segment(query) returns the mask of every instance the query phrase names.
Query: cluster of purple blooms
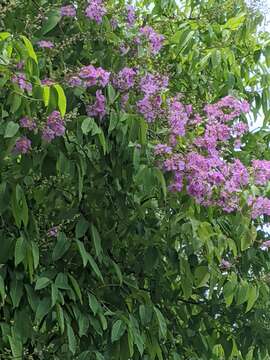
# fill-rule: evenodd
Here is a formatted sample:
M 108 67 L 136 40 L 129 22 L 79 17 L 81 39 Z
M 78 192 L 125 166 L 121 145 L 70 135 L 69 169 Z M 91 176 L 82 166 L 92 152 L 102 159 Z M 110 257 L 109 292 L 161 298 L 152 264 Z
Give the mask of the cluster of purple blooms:
M 238 120 L 239 116 L 249 111 L 249 104 L 245 101 L 240 101 L 228 95 L 216 103 L 205 106 L 205 122 L 198 113 L 193 114 L 192 106 L 182 104 L 179 97 L 175 97 L 168 104 L 169 144 L 158 144 L 155 148 L 155 154 L 160 160 L 160 165 L 165 172 L 171 173 L 173 179 L 169 187 L 172 192 L 181 192 L 185 186 L 186 192 L 199 203 L 205 206 L 217 206 L 228 212 L 236 211 L 239 207 L 241 193 L 253 178 L 256 185 L 266 185 L 270 179 L 270 161 L 264 160 L 254 160 L 249 171 L 238 158 L 231 162 L 225 161 L 223 150 L 231 139 L 236 139 L 240 141 L 242 136 L 248 131 L 248 125 Z M 180 154 L 177 149 L 178 139 L 185 136 L 187 127 L 204 123 L 204 134 L 198 137 L 188 146 L 186 151 Z M 255 218 L 264 214 L 270 216 L 270 200 L 263 197 L 257 197 L 250 200 L 248 204 L 251 208 L 251 217 Z
M 71 77 L 68 82 L 70 86 L 82 86 L 88 88 L 86 87 L 98 86 L 105 87 L 109 82 L 110 76 L 110 72 L 107 71 L 100 67 L 96 68 L 92 65 L 87 65 L 89 66 L 83 66 L 80 70 L 78 74 Z
M 30 92 L 32 91 L 32 85 L 26 78 L 25 74 L 23 73 L 18 73 L 12 76 L 12 82 L 18 85 L 22 90 L 26 90 Z
M 156 32 L 154 30 L 151 26 L 145 26 L 140 29 L 141 36 L 142 34 L 149 42 L 150 52 L 155 55 L 156 54 L 160 51 L 164 43 L 165 38 L 163 35 L 159 34 Z
M 99 118 L 101 121 L 106 114 L 106 108 L 105 110 L 106 100 L 104 95 L 103 95 L 101 90 L 97 90 L 96 93 L 96 97 L 95 101 L 93 105 L 88 105 L 86 109 L 88 116 L 91 116 Z
M 16 142 L 13 150 L 14 154 L 27 154 L 31 149 L 31 139 L 30 141 L 27 137 L 23 136 L 24 137 L 20 137 Z
M 113 84 L 119 91 L 124 92 L 134 87 L 135 83 L 135 77 L 137 73 L 133 68 L 126 67 L 122 69 L 113 80 Z
M 65 16 L 68 17 L 75 17 L 76 15 L 76 9 L 74 5 L 65 5 L 67 6 L 62 6 L 60 10 L 60 14 L 63 18 Z
M 136 20 L 136 16 L 135 9 L 132 5 L 128 5 L 126 6 L 127 18 L 127 23 L 129 27 L 133 26 Z
M 54 48 L 54 44 L 50 41 L 46 40 L 41 40 L 37 42 L 38 46 L 41 48 L 45 48 L 50 49 Z
M 162 108 L 162 99 L 161 94 L 167 89 L 168 85 L 168 77 L 159 75 L 147 74 L 140 80 L 140 90 L 143 92 L 144 96 L 142 99 L 137 102 L 137 106 L 138 110 L 144 117 L 146 121 L 150 123 L 154 121 L 158 118 L 162 116 L 164 112 Z
M 65 126 L 64 121 L 58 111 L 54 111 L 48 116 L 46 124 L 42 132 L 42 139 L 47 142 L 50 142 L 57 137 L 60 137 L 64 135 L 65 131 Z
M 103 4 L 103 1 L 101 0 L 89 0 L 88 3 L 88 5 L 85 11 L 85 15 L 90 19 L 94 21 L 99 24 L 103 21 L 102 20 L 103 17 L 106 13 L 106 9 Z
M 26 116 L 20 119 L 20 125 L 21 127 L 29 130 L 30 131 L 34 131 L 37 127 L 37 126 L 36 122 L 32 119 Z

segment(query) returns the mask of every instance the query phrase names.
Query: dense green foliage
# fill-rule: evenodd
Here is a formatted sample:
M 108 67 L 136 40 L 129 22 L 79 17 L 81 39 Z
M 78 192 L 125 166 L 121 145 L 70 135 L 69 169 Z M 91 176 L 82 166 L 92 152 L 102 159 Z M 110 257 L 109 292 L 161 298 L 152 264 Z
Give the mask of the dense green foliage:
M 86 1 L 78 0 L 77 18 L 61 17 L 59 11 L 63 3 L 59 0 L 11 0 L 3 4 L 0 13 L 0 142 L 0 218 L 1 222 L 0 269 L 0 359 L 155 360 L 270 359 L 269 283 L 270 255 L 259 246 L 268 236 L 258 227 L 269 219 L 252 220 L 247 208 L 228 214 L 217 208 L 200 206 L 183 191 L 177 194 L 167 191 L 167 178 L 157 166 L 152 150 L 166 132 L 166 123 L 161 121 L 148 124 L 132 105 L 121 110 L 119 91 L 110 83 L 105 89 L 107 113 L 103 120 L 89 118 L 85 106 L 94 100 L 96 88 L 68 87 L 68 78 L 84 65 L 94 64 L 114 73 L 126 66 L 136 66 L 140 72 L 158 72 L 170 76 L 169 94 L 183 93 L 184 103 L 191 103 L 199 112 L 204 104 L 213 102 L 230 93 L 251 103 L 254 118 L 263 113 L 265 129 L 245 135 L 246 146 L 241 151 L 229 154 L 248 165 L 253 158 L 270 159 L 268 122 L 270 118 L 269 93 L 270 76 L 267 71 L 270 60 L 270 34 L 257 34 L 261 15 L 247 8 L 243 0 L 181 0 L 179 6 L 172 0 L 140 1 L 137 8 L 138 24 L 129 29 L 125 22 L 125 1 L 106 1 L 107 12 L 100 25 L 85 17 Z M 26 115 L 35 119 L 40 131 L 52 110 L 59 110 L 65 118 L 66 133 L 49 143 L 43 141 L 39 131 L 31 132 L 19 126 L 19 120 Z M 138 25 L 150 25 L 165 38 L 164 46 L 157 55 L 151 56 L 144 45 L 132 46 L 132 40 L 138 32 Z M 26 154 L 17 154 L 12 150 L 17 139 L 25 133 L 32 141 L 32 150 Z M 33 88 L 32 92 L 23 90 L 12 80 L 18 72 L 17 64 L 23 60 L 26 80 Z M 53 49 L 43 49 L 37 46 L 39 40 L 50 40 L 55 44 Z M 57 238 L 47 233 L 53 226 L 58 228 Z M 220 266 L 223 258 L 232 264 L 227 270 Z M 121 44 L 131 47 L 124 54 L 118 49 Z M 115 16 L 119 25 L 115 30 L 110 23 Z M 53 80 L 42 85 L 41 80 L 46 78 Z M 257 195 L 258 189 L 253 184 L 252 191 Z M 135 91 L 131 95 L 130 105 L 136 95 Z

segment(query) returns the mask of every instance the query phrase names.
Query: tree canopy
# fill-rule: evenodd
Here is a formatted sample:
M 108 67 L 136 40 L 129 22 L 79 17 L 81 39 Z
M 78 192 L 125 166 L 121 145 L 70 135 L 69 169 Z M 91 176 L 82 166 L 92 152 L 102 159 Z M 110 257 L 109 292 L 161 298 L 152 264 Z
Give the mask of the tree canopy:
M 8 0 L 0 3 L 0 222 L 0 359 L 79 360 L 192 360 L 251 359 L 266 360 L 270 358 L 269 276 L 270 262 L 270 239 L 266 228 L 270 214 L 270 155 L 269 146 L 270 96 L 269 92 L 270 36 L 259 29 L 264 15 L 243 0 L 167 0 L 127 2 L 123 0 L 80 0 L 67 2 L 58 0 Z M 254 132 L 250 125 L 263 117 L 263 127 Z

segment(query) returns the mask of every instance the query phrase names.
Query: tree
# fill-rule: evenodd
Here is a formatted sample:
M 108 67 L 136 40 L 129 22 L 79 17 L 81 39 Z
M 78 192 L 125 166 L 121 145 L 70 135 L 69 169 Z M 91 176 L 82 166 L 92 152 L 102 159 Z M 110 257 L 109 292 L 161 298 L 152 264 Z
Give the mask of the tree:
M 122 359 L 167 360 L 190 359 L 269 359 L 269 242 L 264 227 L 270 214 L 269 196 L 270 162 L 268 125 L 269 117 L 269 34 L 256 31 L 263 17 L 240 0 L 182 1 L 139 1 L 135 7 L 123 1 L 80 0 L 69 4 L 48 0 L 13 0 L 2 6 L 0 21 L 3 30 L 0 34 L 1 173 L 0 192 L 1 235 L 0 268 L 0 354 L 1 359 Z M 264 115 L 264 128 L 255 133 L 248 131 L 247 116 L 257 117 L 261 111 Z

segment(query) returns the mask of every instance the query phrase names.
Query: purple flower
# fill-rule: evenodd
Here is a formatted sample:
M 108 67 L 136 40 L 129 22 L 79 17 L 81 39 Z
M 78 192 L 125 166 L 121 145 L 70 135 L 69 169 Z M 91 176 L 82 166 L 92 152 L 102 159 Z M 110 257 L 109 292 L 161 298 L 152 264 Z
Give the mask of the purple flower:
M 22 70 L 25 64 L 25 61 L 21 60 L 23 61 L 18 62 L 16 65 L 16 69 L 18 70 Z
M 76 15 L 76 9 L 74 5 L 65 5 L 67 6 L 62 6 L 60 10 L 60 13 L 62 17 L 64 16 L 71 17 L 75 17 Z
M 104 87 L 108 84 L 110 76 L 110 72 L 108 72 L 100 67 L 96 69 L 93 65 L 89 65 L 81 68 L 79 73 L 79 77 L 84 80 L 84 86 L 89 87 L 97 85 Z
M 111 26 L 114 31 L 118 26 L 118 22 L 116 18 L 112 18 L 110 21 Z
M 270 216 L 270 200 L 267 198 L 261 197 L 260 195 L 260 197 L 253 199 L 253 201 L 251 205 L 252 206 L 252 210 L 251 215 L 253 219 L 263 215 L 267 215 Z
M 41 48 L 46 48 L 50 49 L 54 47 L 54 44 L 50 41 L 45 40 L 41 40 L 37 42 L 38 46 Z
M 102 19 L 103 17 L 106 13 L 106 9 L 103 4 L 103 1 L 101 0 L 89 0 L 88 3 L 88 5 L 85 11 L 85 15 L 92 20 L 93 20 L 98 24 L 102 22 Z
M 156 54 L 159 52 L 163 45 L 165 38 L 164 36 L 155 32 L 153 28 L 149 26 L 146 26 L 140 29 L 141 34 L 145 36 L 149 41 L 150 45 L 150 49 L 151 53 Z
M 157 157 L 159 155 L 171 154 L 172 152 L 172 147 L 171 147 L 166 144 L 157 144 L 154 149 L 154 153 Z
M 265 185 L 269 182 L 270 178 L 270 161 L 264 160 L 253 160 L 252 163 L 252 168 L 254 176 L 254 180 L 256 185 Z
M 143 93 L 147 95 L 156 94 L 166 90 L 168 86 L 168 78 L 167 76 L 155 75 L 149 73 L 142 77 L 142 78 L 140 82 L 140 88 Z
M 18 85 L 22 90 L 26 90 L 30 92 L 32 91 L 32 85 L 26 78 L 25 74 L 21 73 L 17 73 L 19 74 L 13 75 L 12 80 L 13 83 L 18 84 Z
M 45 128 L 43 129 L 42 136 L 43 140 L 47 142 L 51 142 L 55 137 L 59 137 L 63 136 L 65 132 L 65 128 L 64 121 L 58 111 L 54 111 L 48 116 Z
M 50 228 L 47 233 L 48 236 L 51 237 L 57 237 L 59 230 L 57 226 L 53 226 L 55 227 Z
M 72 76 L 68 81 L 68 85 L 72 87 L 81 86 L 82 84 L 82 80 L 77 76 Z
M 136 72 L 135 70 L 131 68 L 125 67 L 120 71 L 116 77 L 113 82 L 116 87 L 121 91 L 126 91 L 133 87 L 134 85 L 135 80 Z
M 26 128 L 31 131 L 35 130 L 37 127 L 37 126 L 34 120 L 29 118 L 30 117 L 24 117 L 20 119 L 20 125 L 22 128 Z
M 130 27 L 134 25 L 136 18 L 135 9 L 132 5 L 128 5 L 126 6 L 127 16 L 127 23 L 129 27 L 130 25 Z
M 230 269 L 232 265 L 229 261 L 222 259 L 221 264 L 220 263 L 221 268 L 226 269 Z
M 48 78 L 44 78 L 46 79 L 41 80 L 41 84 L 44 86 L 50 86 L 56 83 L 52 80 Z
M 270 247 L 270 240 L 266 240 L 268 241 L 264 241 L 260 246 L 261 249 L 264 250 L 268 250 Z
M 138 110 L 144 117 L 146 121 L 150 123 L 151 122 L 155 121 L 158 117 L 162 115 L 163 112 L 161 108 L 162 102 L 161 96 L 157 95 L 155 96 L 151 96 L 145 95 L 145 97 L 137 102 L 137 106 Z
M 126 107 L 129 99 L 129 95 L 127 92 L 125 95 L 124 93 L 121 97 L 120 102 L 121 109 L 124 110 Z
M 13 150 L 15 154 L 25 154 L 29 152 L 31 148 L 31 141 L 25 136 L 18 139 L 15 144 L 14 150 Z
M 106 112 L 105 105 L 105 98 L 101 91 L 102 90 L 97 90 L 96 93 L 96 99 L 94 104 L 87 107 L 87 114 L 90 116 L 99 117 L 97 118 L 101 119 L 105 116 Z

